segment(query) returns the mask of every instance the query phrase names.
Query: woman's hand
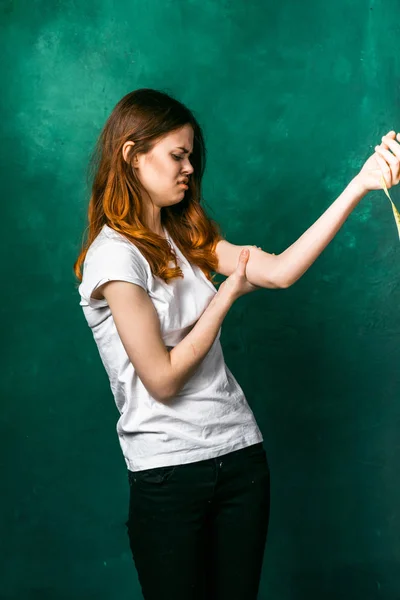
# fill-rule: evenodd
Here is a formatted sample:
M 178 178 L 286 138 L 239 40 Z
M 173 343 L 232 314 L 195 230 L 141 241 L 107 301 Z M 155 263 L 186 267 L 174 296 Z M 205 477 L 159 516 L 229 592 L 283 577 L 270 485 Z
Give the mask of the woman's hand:
M 375 152 L 365 163 L 356 178 L 365 192 L 373 190 L 382 189 L 381 177 L 383 176 L 385 180 L 388 189 L 400 182 L 400 145 L 396 139 L 400 140 L 400 135 L 392 131 L 382 137 L 382 143 L 375 147 Z
M 232 302 L 243 295 L 261 288 L 252 284 L 247 280 L 246 273 L 246 268 L 250 255 L 250 251 L 248 248 L 244 248 L 239 255 L 237 266 L 235 271 L 223 282 L 220 285 L 217 293 L 221 295 L 226 294 Z

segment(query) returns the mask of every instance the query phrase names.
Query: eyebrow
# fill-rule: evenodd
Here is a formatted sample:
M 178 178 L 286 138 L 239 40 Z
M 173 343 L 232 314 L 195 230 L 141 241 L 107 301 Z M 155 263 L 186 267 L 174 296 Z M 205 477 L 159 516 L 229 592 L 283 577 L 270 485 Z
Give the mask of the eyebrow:
M 190 151 L 184 147 L 176 147 L 179 149 L 185 152 L 185 153 L 192 154 L 192 152 L 188 152 Z

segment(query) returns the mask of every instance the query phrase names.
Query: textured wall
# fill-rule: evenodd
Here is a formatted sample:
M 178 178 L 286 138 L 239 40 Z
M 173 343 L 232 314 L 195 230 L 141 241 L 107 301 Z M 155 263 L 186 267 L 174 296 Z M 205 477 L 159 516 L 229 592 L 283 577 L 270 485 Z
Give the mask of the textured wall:
M 10 600 L 119 600 L 141 598 L 125 531 L 128 488 L 115 428 L 117 413 L 97 351 L 81 312 L 72 268 L 80 243 L 88 198 L 85 173 L 89 153 L 108 114 L 125 93 L 139 87 L 153 87 L 171 92 L 192 108 L 203 126 L 209 152 L 203 197 L 231 243 L 255 244 L 277 254 L 298 238 L 340 193 L 389 129 L 399 130 L 399 3 L 395 0 L 305 1 L 181 0 L 66 2 L 20 0 L 1 2 L 2 56 L 1 145 L 3 241 L 2 282 L 3 365 L 0 451 L 2 459 L 0 598 Z M 227 362 L 244 389 L 264 434 L 272 475 L 272 513 L 260 597 L 270 600 L 397 599 L 400 585 L 399 372 L 399 244 L 390 206 L 383 192 L 373 192 L 362 201 L 326 250 L 300 281 L 287 290 L 262 290 L 238 300 L 224 322 L 222 340 Z M 391 196 L 400 205 L 398 189 Z

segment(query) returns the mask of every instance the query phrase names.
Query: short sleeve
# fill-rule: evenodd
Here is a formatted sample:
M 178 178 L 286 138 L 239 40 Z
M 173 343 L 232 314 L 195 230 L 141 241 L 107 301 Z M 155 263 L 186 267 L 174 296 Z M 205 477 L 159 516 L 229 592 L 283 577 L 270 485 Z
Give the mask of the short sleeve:
M 92 293 L 99 287 L 107 281 L 118 280 L 130 282 L 138 285 L 147 291 L 147 275 L 144 260 L 140 253 L 135 247 L 119 241 L 110 241 L 98 246 L 95 248 L 89 248 L 84 264 L 82 281 L 79 287 L 79 292 L 82 299 L 80 305 L 87 304 L 92 308 L 95 308 L 107 306 L 107 301 L 104 299 L 99 300 L 91 297 Z

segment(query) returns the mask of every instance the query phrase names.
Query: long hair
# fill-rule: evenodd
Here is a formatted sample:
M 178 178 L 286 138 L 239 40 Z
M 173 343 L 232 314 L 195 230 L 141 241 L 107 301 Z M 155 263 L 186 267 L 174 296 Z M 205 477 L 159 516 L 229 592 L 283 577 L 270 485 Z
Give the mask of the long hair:
M 96 144 L 89 165 L 93 180 L 88 210 L 88 220 L 81 251 L 73 267 L 76 277 L 82 282 L 82 267 L 89 247 L 105 224 L 135 244 L 149 263 L 152 273 L 167 282 L 176 277 L 184 277 L 177 263 L 176 255 L 166 239 L 150 230 L 145 223 L 140 183 L 134 168 L 130 163 L 135 153 L 148 153 L 157 141 L 165 135 L 190 123 L 194 131 L 193 151 L 191 161 L 194 170 L 189 180 L 189 188 L 186 192 L 183 200 L 176 204 L 161 209 L 161 224 L 166 227 L 173 240 L 188 260 L 199 267 L 210 281 L 215 282 L 209 271 L 217 269 L 216 244 L 223 238 L 219 225 L 207 215 L 201 204 L 201 183 L 205 168 L 206 150 L 202 131 L 192 112 L 180 102 L 163 92 L 146 88 L 128 93 L 119 101 L 108 118 Z M 133 141 L 128 162 L 123 159 L 122 147 L 126 141 Z M 172 259 L 176 267 L 169 266 Z

